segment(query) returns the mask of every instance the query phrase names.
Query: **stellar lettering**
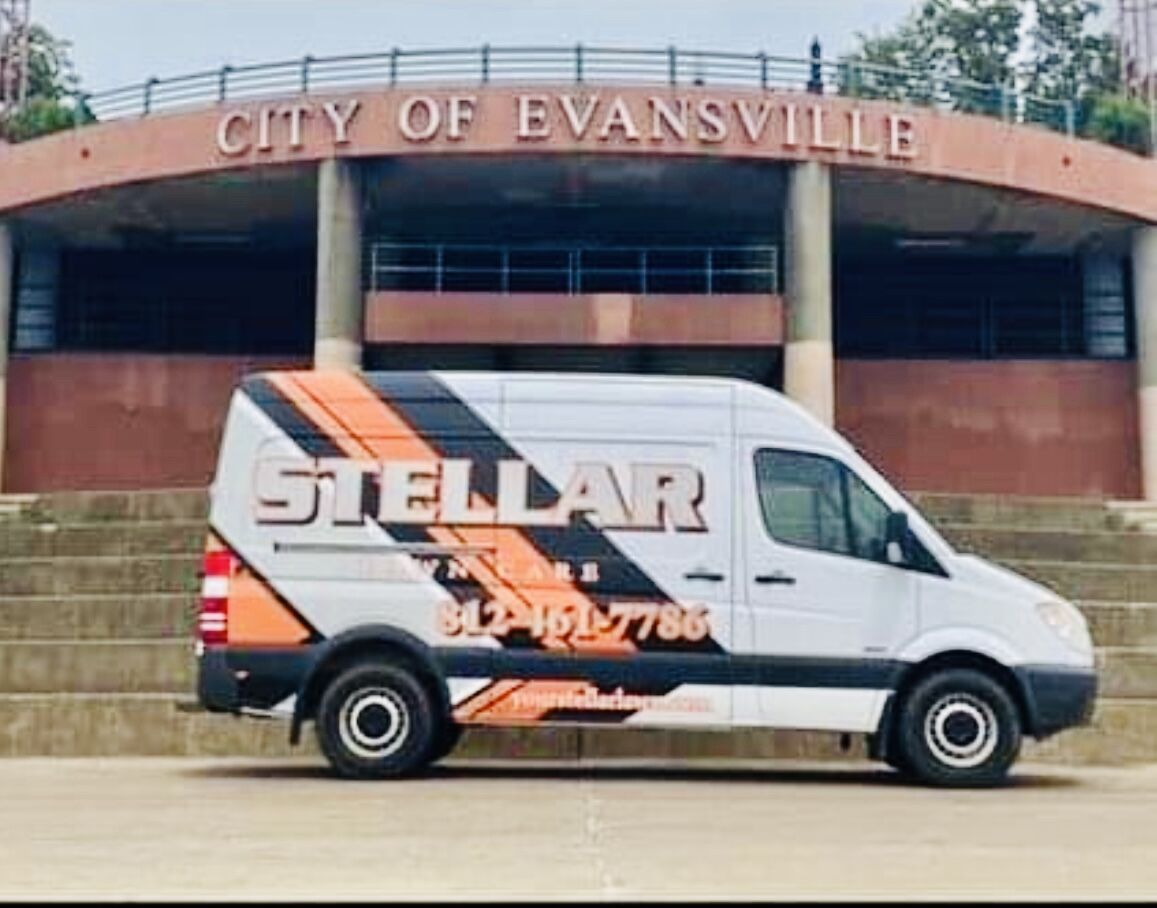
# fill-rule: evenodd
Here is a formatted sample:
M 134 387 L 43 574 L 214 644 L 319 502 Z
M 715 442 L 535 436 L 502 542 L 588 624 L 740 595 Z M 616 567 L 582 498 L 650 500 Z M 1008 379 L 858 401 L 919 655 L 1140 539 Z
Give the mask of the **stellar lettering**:
M 500 460 L 495 465 L 496 489 L 492 500 L 480 493 L 474 485 L 475 464 L 467 459 L 364 461 L 341 458 L 264 458 L 257 463 L 254 480 L 256 521 L 263 524 L 306 524 L 324 518 L 336 525 L 358 525 L 369 515 L 382 523 L 432 525 L 566 526 L 579 516 L 598 528 L 703 532 L 707 526 L 701 510 L 705 493 L 703 474 L 692 465 L 643 463 L 628 465 L 625 485 L 612 465 L 598 462 L 577 462 L 554 502 L 533 501 L 531 465 L 521 460 Z M 330 484 L 327 513 L 322 514 L 322 484 Z M 376 498 L 376 506 L 367 512 L 367 503 Z

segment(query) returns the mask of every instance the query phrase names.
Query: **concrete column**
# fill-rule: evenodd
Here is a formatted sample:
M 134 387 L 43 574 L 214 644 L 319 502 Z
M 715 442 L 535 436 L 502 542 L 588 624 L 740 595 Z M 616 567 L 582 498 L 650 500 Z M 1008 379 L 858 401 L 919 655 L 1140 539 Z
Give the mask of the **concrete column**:
M 789 173 L 784 231 L 787 323 L 784 374 L 784 392 L 827 425 L 834 423 L 835 391 L 832 315 L 832 218 L 831 173 L 828 165 L 808 162 L 792 165 Z
M 317 282 L 314 368 L 361 369 L 364 320 L 364 294 L 362 286 L 362 252 L 363 240 L 361 174 L 358 162 L 344 159 L 327 159 L 320 163 L 318 185 Z
M 1137 230 L 1133 237 L 1132 261 L 1136 328 L 1142 487 L 1145 499 L 1157 502 L 1157 227 L 1150 226 Z
M 3 483 L 6 445 L 7 399 L 7 391 L 6 382 L 9 350 L 8 346 L 15 281 L 14 268 L 14 247 L 11 231 L 7 224 L 0 220 L 0 492 L 5 490 Z

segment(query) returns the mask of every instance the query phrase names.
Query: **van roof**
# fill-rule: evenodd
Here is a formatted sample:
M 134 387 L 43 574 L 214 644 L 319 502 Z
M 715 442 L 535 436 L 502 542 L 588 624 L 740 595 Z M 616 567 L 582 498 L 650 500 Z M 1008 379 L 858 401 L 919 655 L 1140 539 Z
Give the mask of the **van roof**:
M 769 393 L 777 397 L 783 397 L 779 393 L 746 379 L 707 375 L 690 375 L 686 376 L 601 372 L 575 372 L 476 370 L 388 370 L 361 370 L 365 376 L 409 376 L 424 375 L 511 381 L 526 380 L 546 380 L 587 385 L 594 383 L 604 384 L 625 382 L 652 385 L 695 385 L 738 386 L 747 387 L 759 393 Z M 303 377 L 323 373 L 328 370 L 287 370 L 291 374 Z M 274 374 L 285 374 L 279 371 L 275 373 L 267 372 L 252 373 L 246 377 L 258 377 Z
M 704 375 L 677 376 L 624 373 L 551 372 L 475 370 L 365 370 L 362 374 L 372 381 L 388 382 L 393 377 L 399 385 L 420 388 L 422 383 L 412 381 L 416 376 L 430 376 L 472 400 L 494 399 L 499 393 L 497 386 L 556 384 L 567 387 L 572 397 L 575 387 L 587 388 L 595 398 L 607 397 L 614 386 L 629 386 L 655 394 L 657 406 L 670 403 L 671 394 L 680 388 L 694 388 L 704 391 L 729 392 L 731 404 L 737 414 L 742 414 L 740 431 L 753 434 L 768 434 L 847 451 L 855 449 L 848 441 L 797 403 L 781 393 L 745 379 Z M 323 374 L 325 370 L 300 370 L 292 373 L 297 379 L 306 382 Z M 259 373 L 246 378 L 260 378 Z

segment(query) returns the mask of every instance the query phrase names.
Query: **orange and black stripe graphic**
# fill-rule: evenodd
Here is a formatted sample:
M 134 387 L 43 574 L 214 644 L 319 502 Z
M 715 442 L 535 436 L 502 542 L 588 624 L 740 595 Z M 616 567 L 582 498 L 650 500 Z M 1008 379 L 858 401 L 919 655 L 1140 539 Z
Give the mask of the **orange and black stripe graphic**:
M 366 380 L 353 374 L 314 373 L 307 376 L 284 373 L 248 381 L 244 390 L 306 453 L 316 457 L 347 457 L 376 460 L 411 460 L 470 459 L 478 467 L 471 504 L 493 506 L 497 495 L 496 462 L 522 458 L 461 400 L 430 375 L 389 375 Z M 481 595 L 503 601 L 523 627 L 529 626 L 533 606 L 579 602 L 602 611 L 611 595 L 671 602 L 658 586 L 597 528 L 581 518 L 562 528 L 382 525 L 384 530 L 399 541 L 427 541 L 449 545 L 492 545 L 496 560 L 537 569 L 538 582 L 530 584 L 510 580 L 484 558 L 469 559 L 469 582 L 442 585 L 460 601 Z M 556 695 L 586 691 L 585 681 L 496 681 L 457 706 L 456 717 L 469 722 L 502 722 L 591 719 L 605 722 L 623 718 L 634 711 L 586 713 L 533 706 Z M 569 642 L 538 640 L 528 634 L 515 633 L 500 639 L 506 647 L 537 647 L 626 656 L 640 648 L 705 654 L 720 654 L 723 648 L 709 637 L 699 641 L 596 639 Z M 552 575 L 553 561 L 575 559 L 599 562 L 600 578 L 589 589 Z M 532 468 L 532 501 L 545 505 L 557 499 L 558 492 Z M 672 684 L 632 685 L 632 692 L 659 695 L 673 688 Z
M 278 647 L 309 645 L 320 642 L 324 637 L 272 584 L 265 576 L 239 554 L 237 547 L 229 544 L 218 530 L 211 529 L 206 541 L 205 552 L 229 552 L 233 562 L 228 589 L 228 638 L 230 646 Z
M 372 460 L 438 460 L 438 453 L 355 375 L 315 373 L 306 377 L 283 374 L 271 376 L 268 380 L 317 430 L 323 432 L 344 456 Z M 494 565 L 478 558 L 471 559 L 471 574 L 489 598 L 501 600 L 513 612 L 515 625 L 530 626 L 535 601 L 549 605 L 563 605 L 584 595 L 573 584 L 557 580 L 534 589 L 533 597 L 518 584 L 503 577 Z M 537 563 L 541 573 L 548 564 L 517 529 L 436 525 L 423 528 L 431 541 L 447 546 L 496 544 L 495 559 Z M 496 700 L 486 690 L 457 706 L 455 713 L 462 721 L 485 722 L 541 721 L 547 711 L 530 699 L 513 701 L 506 697 Z M 604 649 L 631 650 L 629 642 L 605 641 Z M 577 694 L 586 688 L 581 682 L 566 682 Z M 566 649 L 567 643 L 543 641 L 544 646 Z M 551 682 L 525 682 L 520 688 L 534 687 Z M 480 498 L 473 505 L 490 504 Z M 385 524 L 386 532 L 395 527 Z
M 321 408 L 311 395 L 307 395 L 299 381 L 287 381 L 279 377 L 277 381 L 260 377 L 247 380 L 243 386 L 245 393 L 304 453 L 313 458 L 369 458 L 368 449 L 346 431 L 328 408 Z M 486 592 L 473 575 L 441 570 L 433 578 L 462 603 L 484 596 Z M 397 542 L 431 544 L 436 541 L 424 526 L 392 523 L 379 525 Z M 377 513 L 376 488 L 368 485 L 364 488 L 363 513 L 370 514 Z
M 262 573 L 240 555 L 237 547 L 232 545 L 216 530 L 211 529 L 206 542 L 205 553 L 229 552 L 232 562 L 228 583 L 228 606 L 227 645 L 224 649 L 225 663 L 232 669 L 244 669 L 231 677 L 238 687 L 240 699 L 254 708 L 270 709 L 298 692 L 298 678 L 282 671 L 284 655 L 320 643 L 325 637 L 274 586 Z M 233 664 L 239 650 L 246 651 L 248 660 L 244 666 Z
M 497 463 L 504 460 L 526 459 L 488 425 L 474 410 L 434 377 L 425 373 L 367 375 L 365 380 L 386 406 L 398 413 L 416 433 L 420 434 L 441 459 L 468 459 L 476 465 L 470 477 L 474 488 L 492 502 L 497 498 Z M 598 563 L 598 579 L 582 586 L 599 600 L 609 596 L 629 597 L 658 602 L 670 602 L 669 598 L 640 566 L 613 544 L 607 534 L 580 516 L 564 527 L 521 526 L 518 531 L 547 559 Z M 648 650 L 707 653 L 723 651 L 710 636 L 698 641 L 665 640 L 653 636 L 644 646 Z M 531 507 L 543 507 L 554 503 L 560 494 L 531 463 L 529 470 Z

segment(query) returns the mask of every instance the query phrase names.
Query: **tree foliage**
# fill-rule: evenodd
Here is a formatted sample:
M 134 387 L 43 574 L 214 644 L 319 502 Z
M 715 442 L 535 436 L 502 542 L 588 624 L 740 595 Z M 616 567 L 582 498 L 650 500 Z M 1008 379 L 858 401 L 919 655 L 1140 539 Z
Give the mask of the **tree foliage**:
M 850 92 L 918 103 L 940 102 L 958 110 L 985 110 L 1001 103 L 1000 86 L 1007 84 L 1013 76 L 1013 61 L 1019 47 L 1019 31 L 1025 0 L 924 0 L 892 33 L 859 36 L 860 48 L 844 60 L 844 85 Z
M 1036 18 L 1030 33 L 1031 56 L 1025 68 L 1025 90 L 1038 97 L 1053 99 L 1077 99 L 1086 94 L 1102 94 L 1114 92 L 1119 88 L 1120 61 L 1116 40 L 1112 34 L 1091 32 L 1091 27 L 1103 5 L 1095 0 L 1035 0 Z
M 1086 121 L 1083 126 L 1082 135 L 1143 154 L 1151 154 L 1151 124 L 1149 108 L 1143 102 L 1118 94 L 1097 95 L 1090 106 Z
M 17 110 L 0 112 L 0 137 L 8 141 L 17 142 L 71 127 L 77 122 L 87 122 L 94 119 L 87 107 L 77 109 L 75 99 L 79 89 L 79 80 L 70 56 L 68 42 L 58 39 L 42 26 L 34 24 L 29 28 L 28 51 L 27 96 L 24 106 Z M 18 51 L 13 42 L 20 39 L 7 34 L 5 44 L 0 46 L 0 55 L 11 59 Z
M 1148 114 L 1145 106 L 1122 96 L 1119 47 L 1113 33 L 1098 30 L 1101 0 L 921 0 L 920 5 L 895 29 L 885 34 L 859 35 L 859 48 L 842 61 L 841 89 L 844 93 L 943 106 L 950 109 L 1008 115 L 1065 129 L 1070 115 L 1075 132 L 1138 151 L 1148 151 Z M 1011 98 L 1014 87 L 1021 100 L 1015 106 Z
M 1078 134 L 1145 154 L 1150 152 L 1150 116 L 1147 106 L 1122 94 L 1120 51 L 1116 37 L 1108 32 L 1097 32 L 1092 29 L 1104 5 L 1096 0 L 1036 0 L 1036 21 L 1031 31 L 1032 57 L 1025 69 L 1025 87 L 1028 94 L 1041 99 L 1072 102 L 1075 128 Z

